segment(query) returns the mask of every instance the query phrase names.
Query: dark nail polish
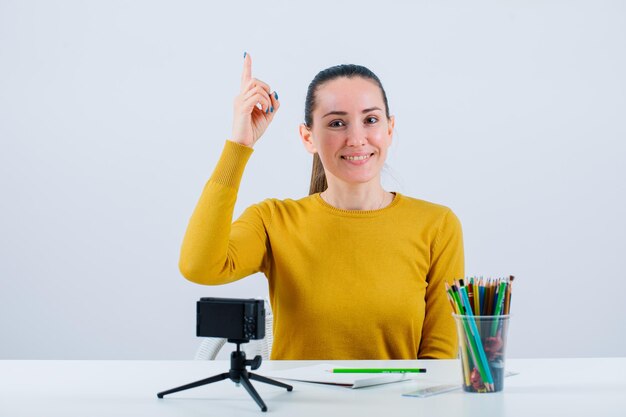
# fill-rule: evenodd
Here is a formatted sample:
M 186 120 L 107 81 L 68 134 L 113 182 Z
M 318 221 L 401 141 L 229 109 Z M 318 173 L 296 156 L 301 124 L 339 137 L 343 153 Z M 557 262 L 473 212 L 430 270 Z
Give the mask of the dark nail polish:
M 276 100 L 278 100 L 278 95 L 276 91 L 275 90 L 274 95 Z
M 269 108 L 265 110 L 267 111 L 265 113 L 267 114 L 269 110 Z
M 244 52 L 244 56 L 243 54 L 244 60 L 247 54 L 247 52 Z
M 270 108 L 270 111 L 272 114 L 274 109 L 272 105 Z

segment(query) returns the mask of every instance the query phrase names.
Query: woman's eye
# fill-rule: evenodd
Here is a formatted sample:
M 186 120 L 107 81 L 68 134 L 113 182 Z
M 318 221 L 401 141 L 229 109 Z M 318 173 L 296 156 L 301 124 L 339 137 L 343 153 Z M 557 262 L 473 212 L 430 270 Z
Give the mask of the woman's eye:
M 340 127 L 345 126 L 344 122 L 339 120 L 338 120 L 331 122 L 329 126 L 332 127 Z M 369 116 L 371 117 L 366 118 L 366 123 L 373 124 L 377 122 L 378 120 L 378 118 L 373 116 Z

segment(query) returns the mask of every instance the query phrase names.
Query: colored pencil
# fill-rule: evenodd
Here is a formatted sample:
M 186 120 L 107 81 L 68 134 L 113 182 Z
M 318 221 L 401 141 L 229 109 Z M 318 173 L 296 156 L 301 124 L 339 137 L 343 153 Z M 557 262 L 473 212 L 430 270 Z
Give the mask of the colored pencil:
M 463 327 L 459 332 L 459 343 L 464 374 L 464 382 L 466 387 L 471 387 L 470 375 L 472 369 L 477 370 L 484 386 L 487 391 L 495 391 L 495 385 L 490 366 L 482 342 L 483 337 L 497 337 L 504 321 L 494 318 L 490 327 L 481 328 L 481 317 L 509 315 L 512 295 L 512 282 L 515 277 L 511 275 L 504 278 L 482 278 L 472 277 L 454 280 L 452 285 L 445 284 L 448 298 L 454 313 L 461 316 L 461 323 L 456 323 Z

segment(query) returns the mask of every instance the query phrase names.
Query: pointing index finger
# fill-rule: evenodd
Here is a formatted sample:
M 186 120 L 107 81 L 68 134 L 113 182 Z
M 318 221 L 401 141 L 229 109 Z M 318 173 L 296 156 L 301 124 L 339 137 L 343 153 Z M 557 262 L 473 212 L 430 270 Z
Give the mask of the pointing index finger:
M 251 79 L 252 69 L 251 58 L 249 53 L 246 53 L 246 55 L 244 59 L 244 63 L 241 80 L 241 89 L 243 90 L 250 80 Z

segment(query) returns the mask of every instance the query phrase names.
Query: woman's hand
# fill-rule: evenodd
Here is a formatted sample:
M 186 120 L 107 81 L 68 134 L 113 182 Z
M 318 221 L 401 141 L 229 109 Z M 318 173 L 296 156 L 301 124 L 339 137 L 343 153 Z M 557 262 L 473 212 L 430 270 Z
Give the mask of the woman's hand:
M 278 96 L 276 92 L 272 92 L 269 85 L 251 76 L 252 70 L 251 56 L 246 54 L 242 73 L 240 94 L 235 97 L 234 105 L 233 129 L 231 139 L 234 142 L 247 146 L 252 147 L 265 131 L 274 117 L 279 107 Z

